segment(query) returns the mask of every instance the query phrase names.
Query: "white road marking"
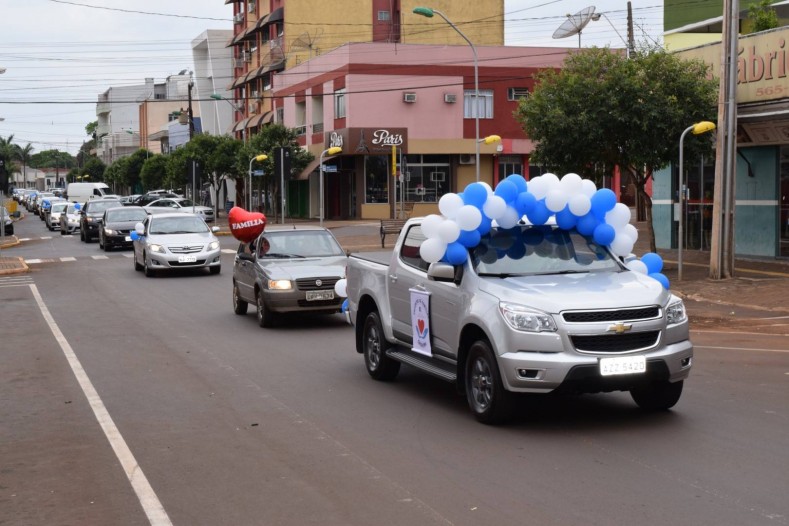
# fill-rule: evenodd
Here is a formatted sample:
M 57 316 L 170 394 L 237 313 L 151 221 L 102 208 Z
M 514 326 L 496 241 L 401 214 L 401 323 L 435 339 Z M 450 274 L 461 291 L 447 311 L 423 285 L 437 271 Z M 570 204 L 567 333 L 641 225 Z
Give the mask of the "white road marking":
M 789 349 L 772 349 L 762 348 L 740 347 L 711 346 L 707 345 L 694 345 L 694 348 L 714 349 L 721 350 L 730 350 L 749 351 L 770 352 L 785 353 L 789 353 Z M 733 334 L 739 334 L 738 332 Z
M 76 261 L 76 257 L 61 257 L 60 260 L 62 262 L 71 262 Z
M 221 252 L 223 253 L 230 254 L 234 254 L 238 251 L 237 250 L 229 249 L 222 249 Z
M 30 288 L 43 315 L 56 340 L 60 346 L 96 418 L 125 472 L 127 477 L 135 492 L 149 521 L 152 526 L 171 526 L 172 522 L 125 441 L 115 424 L 76 355 L 50 313 L 37 289 L 36 284 L 29 284 Z
M 19 240 L 20 242 L 25 241 L 29 241 L 32 239 L 30 238 L 20 238 Z
M 131 258 L 134 257 L 133 253 L 124 253 L 123 256 L 127 258 Z
M 50 236 L 43 236 L 38 239 L 45 240 L 52 239 L 52 237 Z
M 104 260 L 109 259 L 108 256 L 102 255 L 95 255 L 90 257 L 93 259 L 96 260 Z
M 40 259 L 27 259 L 26 258 L 25 263 L 30 264 L 37 264 L 42 263 L 42 260 Z

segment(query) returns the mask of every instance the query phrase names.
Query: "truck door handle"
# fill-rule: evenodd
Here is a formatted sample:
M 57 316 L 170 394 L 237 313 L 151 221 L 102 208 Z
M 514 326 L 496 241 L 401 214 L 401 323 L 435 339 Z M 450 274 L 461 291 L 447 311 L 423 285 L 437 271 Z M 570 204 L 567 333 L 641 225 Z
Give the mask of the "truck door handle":
M 389 277 L 392 282 L 396 282 L 398 278 L 397 275 L 394 275 L 390 274 Z

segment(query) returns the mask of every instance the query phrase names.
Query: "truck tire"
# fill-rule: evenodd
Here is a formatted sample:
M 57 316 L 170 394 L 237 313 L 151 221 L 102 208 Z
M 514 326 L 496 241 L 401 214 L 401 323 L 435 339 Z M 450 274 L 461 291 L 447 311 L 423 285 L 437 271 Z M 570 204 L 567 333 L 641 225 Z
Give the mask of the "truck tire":
M 258 325 L 263 328 L 269 328 L 273 326 L 274 313 L 266 306 L 263 296 L 262 290 L 259 290 L 256 298 L 256 313 Z
M 654 383 L 641 387 L 630 390 L 631 396 L 637 405 L 642 409 L 649 411 L 662 411 L 667 410 L 674 406 L 679 400 L 682 392 L 684 382 L 680 381 L 672 383 L 667 381 Z
M 240 315 L 246 315 L 248 308 L 248 303 L 240 298 L 238 288 L 236 283 L 234 281 L 233 286 L 232 296 L 233 306 L 233 310 L 235 314 Z
M 368 372 L 371 377 L 377 380 L 384 381 L 390 381 L 396 378 L 400 369 L 400 362 L 387 356 L 385 351 L 389 346 L 385 338 L 379 315 L 377 311 L 371 311 L 365 319 L 363 328 L 362 341 L 365 364 Z
M 466 364 L 465 385 L 465 390 L 469 407 L 478 421 L 487 424 L 501 424 L 511 417 L 514 395 L 504 389 L 497 363 L 490 345 L 486 340 L 478 340 L 470 346 Z
M 149 266 L 148 261 L 147 255 L 143 252 L 143 268 L 144 274 L 145 276 L 150 278 L 155 276 L 155 271 Z

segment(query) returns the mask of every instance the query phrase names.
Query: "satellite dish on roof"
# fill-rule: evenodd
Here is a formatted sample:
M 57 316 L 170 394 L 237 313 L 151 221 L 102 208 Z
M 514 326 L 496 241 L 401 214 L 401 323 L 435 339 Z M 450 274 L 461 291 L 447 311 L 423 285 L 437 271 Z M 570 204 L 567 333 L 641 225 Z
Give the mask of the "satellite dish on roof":
M 581 32 L 593 18 L 595 10 L 595 6 L 590 6 L 585 8 L 573 15 L 567 14 L 567 20 L 560 25 L 555 31 L 551 37 L 555 39 L 565 38 L 577 34 L 579 35 L 579 49 L 581 46 Z

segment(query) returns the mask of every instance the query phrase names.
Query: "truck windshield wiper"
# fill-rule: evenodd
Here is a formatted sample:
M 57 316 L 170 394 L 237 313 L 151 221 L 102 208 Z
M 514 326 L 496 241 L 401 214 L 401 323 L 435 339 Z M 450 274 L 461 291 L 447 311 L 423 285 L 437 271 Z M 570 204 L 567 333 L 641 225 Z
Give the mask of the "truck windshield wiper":
M 579 274 L 588 273 L 591 271 L 585 270 L 565 270 L 561 271 L 556 271 L 535 273 L 531 275 L 554 275 L 575 274 Z
M 478 276 L 483 277 L 497 277 L 502 279 L 512 277 L 518 277 L 530 275 L 526 273 L 479 273 Z
M 304 258 L 305 256 L 298 255 L 294 254 L 276 253 L 267 253 L 262 257 L 281 258 Z

